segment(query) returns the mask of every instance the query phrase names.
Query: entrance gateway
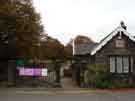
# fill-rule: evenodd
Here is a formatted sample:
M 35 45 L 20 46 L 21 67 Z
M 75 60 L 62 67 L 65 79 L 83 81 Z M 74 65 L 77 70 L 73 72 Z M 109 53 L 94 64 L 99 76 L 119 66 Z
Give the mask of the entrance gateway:
M 127 32 L 127 28 L 124 24 L 124 22 L 122 22 L 119 24 L 121 25 L 116 28 L 109 34 L 103 39 L 98 43 L 93 42 L 85 44 L 77 45 L 75 45 L 74 50 L 74 60 L 75 58 L 78 62 L 71 64 L 71 68 L 72 77 L 69 77 L 73 79 L 68 81 L 72 81 L 79 85 L 81 85 L 83 84 L 85 80 L 84 75 L 86 69 L 87 71 L 86 65 L 89 64 L 89 65 L 96 64 L 100 64 L 105 65 L 105 66 L 110 74 L 112 74 L 114 80 L 118 80 L 119 81 L 135 83 L 135 38 L 132 36 Z M 11 72 L 9 68 L 9 75 L 11 76 L 13 73 L 11 74 L 12 70 Z M 51 68 L 50 71 L 47 72 L 51 72 L 55 69 Z M 10 64 L 8 68 L 15 65 L 11 64 Z M 66 74 L 66 71 L 64 71 L 64 74 Z M 85 60 L 85 64 L 84 62 Z M 8 77 L 10 78 L 12 77 Z
M 72 66 L 71 62 L 68 62 L 64 63 L 61 67 L 61 84 L 62 88 L 73 88 L 71 89 L 75 88 L 78 88 L 78 85 L 73 81 L 72 74 L 73 74 L 72 71 Z

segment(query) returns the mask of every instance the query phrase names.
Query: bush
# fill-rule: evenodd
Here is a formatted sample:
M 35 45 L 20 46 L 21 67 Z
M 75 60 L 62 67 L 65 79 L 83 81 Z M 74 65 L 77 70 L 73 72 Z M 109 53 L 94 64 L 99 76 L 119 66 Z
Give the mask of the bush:
M 135 87 L 134 84 L 125 83 L 117 82 L 111 82 L 113 83 L 109 83 L 108 88 L 131 88 Z
M 110 81 L 109 76 L 109 72 L 108 74 L 107 69 L 105 65 L 101 64 L 93 64 L 95 65 L 90 65 L 86 66 L 88 67 L 89 78 L 88 76 L 89 79 L 89 83 L 90 87 L 103 88 L 107 88 L 109 84 L 109 79 Z
M 107 71 L 107 69 L 106 65 L 100 64 L 95 64 L 93 65 L 87 65 L 87 70 L 88 68 L 87 72 L 88 72 L 87 78 L 88 82 L 87 80 L 88 84 L 86 85 L 90 85 L 87 87 L 100 88 L 124 88 L 131 87 L 135 87 L 135 84 L 131 84 L 127 82 L 123 82 L 123 81 L 121 82 L 120 80 L 118 81 L 113 80 L 113 75 L 111 75 L 111 73 Z

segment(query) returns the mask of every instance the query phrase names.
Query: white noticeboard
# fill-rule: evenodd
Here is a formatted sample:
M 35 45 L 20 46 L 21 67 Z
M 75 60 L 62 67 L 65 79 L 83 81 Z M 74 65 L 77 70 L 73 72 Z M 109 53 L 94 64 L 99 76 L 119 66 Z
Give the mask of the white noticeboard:
M 42 76 L 47 76 L 47 69 L 42 69 Z

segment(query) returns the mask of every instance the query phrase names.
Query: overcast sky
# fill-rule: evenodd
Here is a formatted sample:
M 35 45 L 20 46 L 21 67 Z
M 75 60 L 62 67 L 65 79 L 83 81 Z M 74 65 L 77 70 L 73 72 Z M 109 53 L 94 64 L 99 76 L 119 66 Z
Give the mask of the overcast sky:
M 85 35 L 91 38 L 95 41 L 99 41 L 108 34 L 115 28 L 120 25 L 119 24 L 121 20 L 123 20 L 127 26 L 128 28 L 129 33 L 135 33 L 135 0 L 32 0 L 34 1 L 34 5 L 36 8 L 37 12 L 40 12 L 42 18 L 42 22 L 48 35 L 55 37 L 53 38 L 57 38 L 64 44 L 65 44 L 72 38 L 80 34 Z

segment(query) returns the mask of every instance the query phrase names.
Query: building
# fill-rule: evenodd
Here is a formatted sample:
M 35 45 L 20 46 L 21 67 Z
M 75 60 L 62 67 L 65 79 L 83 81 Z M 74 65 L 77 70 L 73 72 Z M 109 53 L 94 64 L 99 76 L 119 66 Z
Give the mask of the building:
M 74 51 L 74 55 L 80 62 L 84 62 L 88 64 L 103 64 L 112 75 L 114 75 L 114 79 L 120 80 L 128 82 L 135 82 L 135 39 L 131 34 L 127 32 L 127 28 L 124 23 L 125 22 L 121 22 L 119 26 L 115 29 L 103 39 L 98 43 L 80 44 L 82 45 L 76 46 L 75 47 Z

